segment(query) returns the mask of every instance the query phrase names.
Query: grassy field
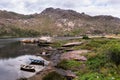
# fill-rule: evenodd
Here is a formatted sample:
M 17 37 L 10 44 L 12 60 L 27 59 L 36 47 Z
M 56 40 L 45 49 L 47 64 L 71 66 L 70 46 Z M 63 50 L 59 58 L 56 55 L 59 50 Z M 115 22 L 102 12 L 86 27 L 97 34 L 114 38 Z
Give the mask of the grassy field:
M 88 60 L 87 61 L 83 61 L 67 60 L 63 60 L 56 66 L 58 67 L 66 70 L 70 70 L 74 72 L 78 77 L 73 80 L 120 80 L 120 76 L 119 78 L 120 72 L 119 73 L 120 67 L 120 61 L 119 63 L 120 59 L 120 39 L 115 39 L 111 38 L 113 39 L 103 38 L 93 38 L 91 39 L 81 39 L 65 41 L 62 43 L 68 42 L 79 41 L 83 41 L 84 43 L 79 46 L 76 46 L 72 47 L 72 49 L 77 50 L 83 49 L 90 50 L 90 51 L 87 55 L 83 55 L 86 56 Z

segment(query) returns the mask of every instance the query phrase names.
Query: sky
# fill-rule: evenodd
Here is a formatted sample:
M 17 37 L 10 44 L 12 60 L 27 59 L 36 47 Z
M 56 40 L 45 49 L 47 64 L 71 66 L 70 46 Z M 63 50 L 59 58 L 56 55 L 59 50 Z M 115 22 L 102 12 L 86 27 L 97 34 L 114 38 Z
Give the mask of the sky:
M 92 16 L 99 15 L 111 15 L 115 17 L 119 17 L 120 19 L 120 0 L 0 0 L 0 10 L 4 10 L 11 11 L 23 14 L 30 14 L 39 13 L 45 9 L 46 8 L 51 7 L 56 8 L 67 9 L 71 9 L 81 13 L 83 12 Z

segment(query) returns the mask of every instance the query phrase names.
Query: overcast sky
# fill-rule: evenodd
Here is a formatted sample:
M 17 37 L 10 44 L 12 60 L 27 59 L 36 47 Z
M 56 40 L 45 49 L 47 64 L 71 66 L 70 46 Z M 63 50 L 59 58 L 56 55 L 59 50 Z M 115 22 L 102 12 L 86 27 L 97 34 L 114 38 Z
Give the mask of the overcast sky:
M 81 12 L 85 12 L 86 14 L 93 15 L 111 15 L 116 17 L 120 17 L 120 0 L 0 0 L 0 9 L 3 10 L 13 11 L 18 13 L 27 14 L 39 13 L 46 8 L 51 7 L 58 8 L 67 9 L 71 9 L 81 13 Z

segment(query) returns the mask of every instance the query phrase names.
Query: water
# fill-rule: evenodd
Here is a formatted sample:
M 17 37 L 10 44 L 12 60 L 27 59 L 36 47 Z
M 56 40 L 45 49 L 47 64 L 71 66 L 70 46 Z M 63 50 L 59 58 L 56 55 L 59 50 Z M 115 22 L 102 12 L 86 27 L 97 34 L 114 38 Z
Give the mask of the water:
M 22 38 L 14 38 L 12 39 L 0 39 L 0 80 L 15 80 L 21 78 L 25 78 L 23 77 L 27 78 L 30 77 L 34 75 L 38 72 L 45 68 L 45 67 L 39 65 L 37 66 L 34 65 L 35 67 L 36 72 L 35 73 L 23 71 L 20 70 L 20 65 L 23 64 L 30 64 L 30 62 L 29 58 L 37 59 L 41 59 L 44 60 L 42 57 L 35 56 L 35 54 L 40 52 L 40 48 L 35 44 L 29 44 L 25 45 L 20 43 L 19 40 L 24 39 Z M 49 62 L 45 60 L 45 62 L 46 66 Z
M 34 75 L 38 72 L 45 68 L 45 67 L 38 65 L 34 65 L 35 67 L 36 72 L 34 73 L 20 70 L 20 65 L 23 64 L 30 64 L 30 62 L 29 58 L 38 59 L 45 60 L 43 58 L 35 56 L 29 55 L 23 55 L 25 56 L 21 56 L 14 58 L 4 59 L 0 60 L 0 80 L 15 80 L 21 78 L 25 78 L 23 77 L 28 78 Z M 48 61 L 45 61 L 46 66 L 48 63 Z
M 22 40 L 23 39 L 32 39 L 30 38 L 9 38 L 7 39 L 0 39 L 0 48 L 5 46 L 11 43 Z

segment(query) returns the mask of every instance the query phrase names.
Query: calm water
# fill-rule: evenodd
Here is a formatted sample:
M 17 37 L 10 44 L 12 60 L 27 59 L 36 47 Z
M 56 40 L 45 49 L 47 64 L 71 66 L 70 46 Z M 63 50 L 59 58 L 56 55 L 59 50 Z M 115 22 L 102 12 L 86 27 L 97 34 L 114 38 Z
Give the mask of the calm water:
M 30 63 L 29 58 L 42 59 L 43 59 L 43 58 L 36 56 L 34 56 L 35 53 L 39 53 L 40 52 L 40 48 L 35 44 L 28 44 L 26 45 L 19 42 L 19 40 L 23 39 L 25 38 L 11 38 L 9 39 L 0 39 L 0 80 L 14 80 L 25 77 L 27 78 L 32 76 L 36 74 L 37 73 L 34 73 L 23 71 L 20 70 L 20 65 L 23 64 L 28 64 Z M 56 40 L 65 40 L 79 38 L 81 37 L 57 37 Z M 35 68 L 37 72 L 42 70 L 45 67 L 41 66 L 35 66 Z M 49 62 L 45 60 L 45 61 L 46 66 Z
M 20 65 L 23 64 L 29 64 L 30 62 L 29 58 L 38 59 L 43 59 L 43 58 L 36 56 L 34 56 L 35 53 L 39 53 L 40 52 L 40 48 L 36 45 L 31 44 L 29 45 L 25 45 L 20 43 L 19 40 L 24 39 L 22 38 L 15 38 L 13 39 L 0 39 L 0 80 L 15 80 L 20 78 L 25 77 L 27 78 L 32 76 L 36 74 L 36 73 L 29 72 L 23 71 L 20 70 Z M 35 66 L 36 72 L 42 71 L 41 70 L 45 67 L 41 66 Z M 45 61 L 46 66 L 49 62 L 45 60 Z

